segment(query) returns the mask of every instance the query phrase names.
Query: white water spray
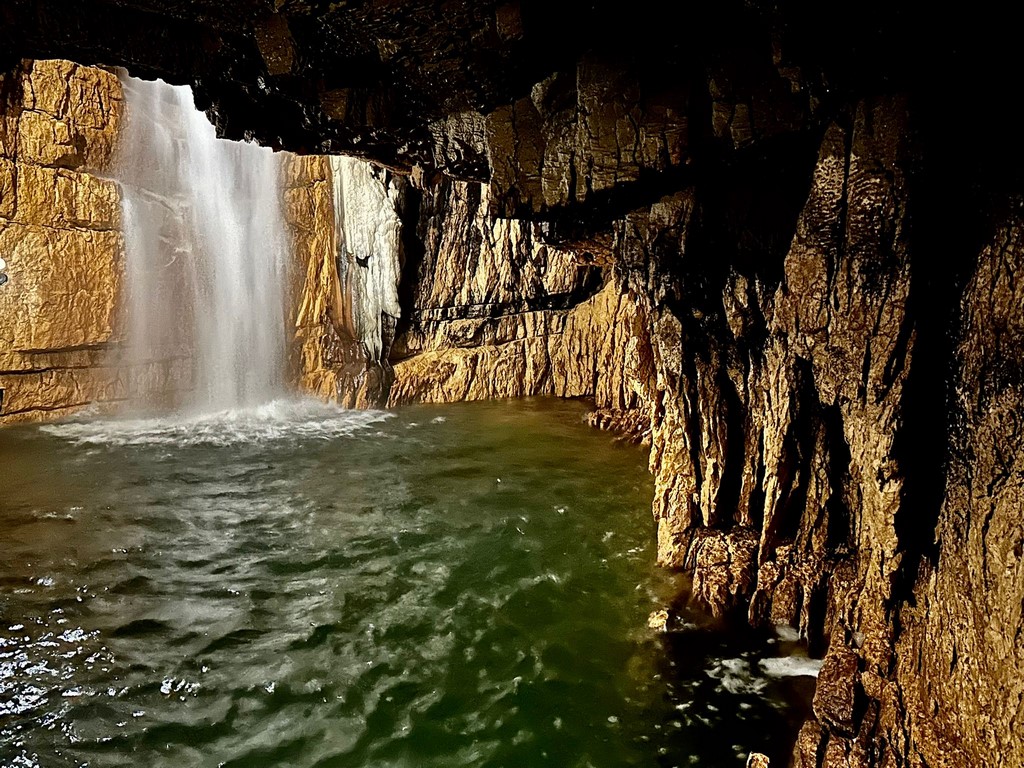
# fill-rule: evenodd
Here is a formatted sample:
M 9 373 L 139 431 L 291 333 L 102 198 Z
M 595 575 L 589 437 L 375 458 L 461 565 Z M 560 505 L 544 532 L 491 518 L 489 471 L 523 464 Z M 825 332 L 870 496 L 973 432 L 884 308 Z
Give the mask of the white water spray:
M 284 387 L 285 349 L 284 291 L 287 244 L 282 208 L 279 158 L 271 150 L 248 144 L 219 140 L 205 115 L 196 110 L 190 88 L 128 78 L 122 77 L 127 104 L 127 125 L 122 134 L 117 171 L 122 190 L 128 300 L 127 361 L 137 369 L 153 362 L 174 359 L 191 362 L 191 385 L 177 404 L 192 412 L 207 412 L 254 405 L 279 397 Z M 167 382 L 139 385 L 133 395 L 153 402 Z

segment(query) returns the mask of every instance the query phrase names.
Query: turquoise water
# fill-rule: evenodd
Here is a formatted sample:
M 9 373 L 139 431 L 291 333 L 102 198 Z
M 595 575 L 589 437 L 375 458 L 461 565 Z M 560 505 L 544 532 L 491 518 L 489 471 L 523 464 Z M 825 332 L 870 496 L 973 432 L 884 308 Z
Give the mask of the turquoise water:
M 770 637 L 729 631 L 692 612 L 684 630 L 666 637 L 647 628 L 647 614 L 668 604 L 686 585 L 655 566 L 646 454 L 583 425 L 581 402 L 528 401 L 403 409 L 393 413 L 344 412 L 303 403 L 283 403 L 196 420 L 98 421 L 0 431 L 3 490 L 0 508 L 0 765 L 33 766 L 580 766 L 741 766 L 748 750 L 784 751 L 811 683 L 807 661 L 777 656 L 790 647 Z

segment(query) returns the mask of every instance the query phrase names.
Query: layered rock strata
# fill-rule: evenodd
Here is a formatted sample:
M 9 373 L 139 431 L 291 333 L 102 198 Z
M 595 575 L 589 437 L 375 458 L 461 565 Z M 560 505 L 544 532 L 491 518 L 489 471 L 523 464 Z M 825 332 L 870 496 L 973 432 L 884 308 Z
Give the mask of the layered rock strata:
M 753 625 L 792 624 L 825 659 L 810 720 L 799 736 L 793 763 L 802 766 L 1011 765 L 1021 747 L 1020 699 L 1021 557 L 1014 411 L 1020 400 L 1016 198 L 985 194 L 995 213 L 971 213 L 969 234 L 943 241 L 939 224 L 950 205 L 934 185 L 930 164 L 936 136 L 915 130 L 906 97 L 891 95 L 860 99 L 805 141 L 781 149 L 789 175 L 756 153 L 741 155 L 725 183 L 742 185 L 742 195 L 723 194 L 718 182 L 682 183 L 679 190 L 616 218 L 609 229 L 488 219 L 496 191 L 445 182 L 453 191 L 430 199 L 450 201 L 430 217 L 460 242 L 477 243 L 466 257 L 428 229 L 420 269 L 409 277 L 407 325 L 396 343 L 395 402 L 546 394 L 594 396 L 598 403 L 642 415 L 630 427 L 650 439 L 660 562 L 692 573 L 694 594 L 716 612 L 745 612 Z M 927 268 L 930 247 L 962 248 L 958 266 L 939 276 Z M 511 248 L 496 267 L 489 233 L 501 227 Z M 561 290 L 564 302 L 538 315 L 533 311 Z M 593 356 L 595 338 L 615 352 Z M 511 273 L 519 293 L 504 286 Z
M 381 407 L 386 405 L 394 376 L 389 356 L 400 311 L 398 300 L 398 275 L 406 243 L 402 236 L 402 217 L 407 206 L 408 182 L 383 169 L 346 158 L 296 155 L 287 161 L 285 188 L 285 213 L 293 230 L 296 251 L 295 346 L 294 374 L 299 387 L 321 398 L 348 407 Z
M 438 402 L 545 395 L 593 397 L 598 407 L 621 413 L 647 409 L 653 377 L 647 318 L 612 267 L 595 266 L 592 253 L 575 254 L 543 244 L 534 225 L 494 218 L 490 214 L 488 186 L 447 180 L 418 181 L 416 187 L 420 200 L 415 241 L 420 250 L 408 258 L 403 276 L 403 314 L 392 356 L 395 363 L 395 381 L 389 401 L 394 404 L 426 400 Z M 649 421 L 646 411 L 640 421 Z
M 0 252 L 7 262 L 10 281 L 0 291 L 0 391 L 4 392 L 0 423 L 51 418 L 91 403 L 123 398 L 125 385 L 110 365 L 108 350 L 118 339 L 117 318 L 123 261 L 123 245 L 120 230 L 120 199 L 116 184 L 101 175 L 110 162 L 124 108 L 119 80 L 108 72 L 61 61 L 31 62 L 0 76 Z
M 386 400 L 387 372 L 379 357 L 371 359 L 369 351 L 356 335 L 347 309 L 348 299 L 339 273 L 337 255 L 339 251 L 335 218 L 333 178 L 328 157 L 321 156 L 295 157 L 286 166 L 285 210 L 287 219 L 295 234 L 296 251 L 294 285 L 296 311 L 293 374 L 301 388 L 323 399 L 351 407 L 368 407 Z
M 1024 527 L 1020 521 L 1024 501 L 1024 461 L 1020 423 L 1024 386 L 1019 374 L 1024 363 L 1024 282 L 1020 279 L 1024 247 L 1019 197 L 994 217 L 957 308 L 959 330 L 954 356 L 952 393 L 945 406 L 951 410 L 951 448 L 943 498 L 931 517 L 919 516 L 925 558 L 916 575 L 911 598 L 898 605 L 894 683 L 880 700 L 879 723 L 892 732 L 893 750 L 908 763 L 932 765 L 1014 765 L 1024 763 L 1024 744 L 1019 736 L 1024 728 L 1024 601 Z

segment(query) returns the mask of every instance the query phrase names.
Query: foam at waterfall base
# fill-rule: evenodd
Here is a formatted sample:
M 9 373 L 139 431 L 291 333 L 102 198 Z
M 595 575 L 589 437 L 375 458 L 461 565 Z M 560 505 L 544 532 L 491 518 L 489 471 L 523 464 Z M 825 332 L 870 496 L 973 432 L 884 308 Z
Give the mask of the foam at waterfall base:
M 43 431 L 81 445 L 140 446 L 144 445 L 191 446 L 229 446 L 244 443 L 264 443 L 283 440 L 327 440 L 348 437 L 361 433 L 390 417 L 388 412 L 369 410 L 347 410 L 309 399 L 285 398 L 271 401 L 262 405 L 190 416 L 174 414 L 151 418 L 119 419 L 81 419 L 40 427 Z

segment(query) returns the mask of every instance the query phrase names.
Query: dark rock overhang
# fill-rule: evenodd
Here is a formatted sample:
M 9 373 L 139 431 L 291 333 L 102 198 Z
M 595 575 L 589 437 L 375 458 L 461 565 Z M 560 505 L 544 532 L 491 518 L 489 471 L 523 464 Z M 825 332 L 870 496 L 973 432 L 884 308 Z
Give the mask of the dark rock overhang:
M 545 218 L 546 212 L 583 202 L 584 217 L 606 220 L 644 198 L 688 182 L 690 175 L 739 154 L 763 154 L 784 137 L 819 131 L 859 97 L 901 91 L 943 138 L 967 138 L 972 164 L 1020 167 L 1014 142 L 991 142 L 995 122 L 985 114 L 1016 93 L 1020 72 L 1011 40 L 1015 26 L 975 6 L 957 17 L 923 16 L 908 4 L 872 1 L 826 7 L 804 0 L 731 0 L 699 3 L 593 0 L 196 0 L 8 0 L 0 6 L 0 71 L 25 58 L 65 58 L 89 65 L 123 66 L 137 76 L 193 85 L 198 106 L 207 111 L 221 135 L 302 153 L 351 153 L 403 171 L 417 164 L 461 178 L 496 181 L 499 214 Z M 586 176 L 601 153 L 616 155 L 611 179 Z M 560 196 L 541 189 L 538 178 L 562 172 Z

